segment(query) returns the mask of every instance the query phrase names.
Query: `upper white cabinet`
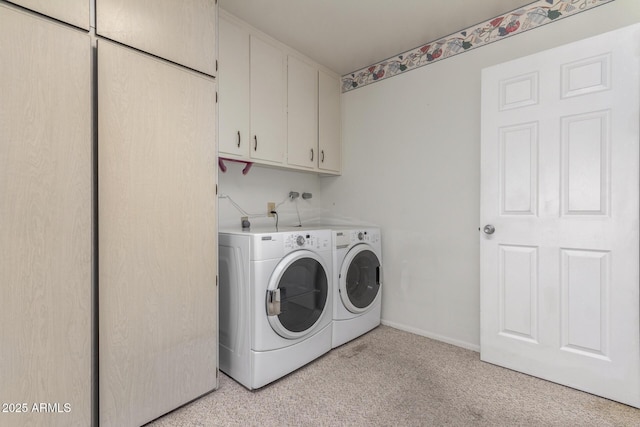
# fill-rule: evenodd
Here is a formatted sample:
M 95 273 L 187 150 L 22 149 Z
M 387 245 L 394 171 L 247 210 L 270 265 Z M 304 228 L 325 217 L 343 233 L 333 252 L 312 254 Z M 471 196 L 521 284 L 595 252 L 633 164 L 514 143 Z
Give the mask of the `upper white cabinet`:
M 86 32 L 0 4 L 0 202 L 0 338 L 0 402 L 11 405 L 28 404 L 27 410 L 0 412 L 0 426 L 90 426 L 92 421 L 92 279 L 94 267 L 92 257 L 92 192 L 93 184 L 92 135 L 91 40 Z M 35 402 L 55 403 L 60 411 L 45 413 L 30 410 Z
M 251 140 L 250 157 L 258 159 L 278 163 L 283 163 L 285 158 L 286 142 L 286 105 L 285 92 L 286 88 L 285 57 L 282 51 L 275 46 L 251 34 L 250 39 L 250 116 Z
M 283 165 L 286 157 L 286 78 L 285 55 L 279 48 L 249 33 L 247 29 L 234 20 L 221 16 L 219 22 L 220 27 L 219 68 L 219 148 L 220 156 L 274 165 Z
M 292 49 L 274 40 L 227 13 L 221 12 L 219 19 L 220 30 L 219 57 L 219 152 L 222 157 L 287 168 L 317 172 L 325 174 L 341 174 L 340 110 L 340 85 L 339 77 Z
M 62 1 L 42 0 L 11 0 L 11 2 L 29 9 L 70 24 L 86 30 L 90 29 L 90 0 L 66 0 Z
M 216 71 L 215 57 L 216 47 L 216 0 L 96 0 L 96 30 L 97 34 L 135 48 L 169 60 L 209 75 L 215 75 Z
M 234 158 L 249 158 L 251 137 L 249 131 L 250 103 L 250 56 L 249 52 L 250 38 L 248 31 L 233 22 L 220 17 L 219 22 L 219 59 L 220 63 L 218 75 L 219 129 L 219 150 L 225 157 Z
M 328 74 L 319 69 L 318 76 L 318 147 L 319 151 L 318 162 L 318 168 L 324 172 L 337 174 L 341 172 L 341 154 L 342 150 L 341 139 L 341 123 L 340 82 L 339 78 Z
M 315 170 L 318 160 L 318 72 L 315 67 L 293 56 L 288 56 L 287 95 L 288 106 L 287 129 L 287 163 L 290 165 L 303 167 Z

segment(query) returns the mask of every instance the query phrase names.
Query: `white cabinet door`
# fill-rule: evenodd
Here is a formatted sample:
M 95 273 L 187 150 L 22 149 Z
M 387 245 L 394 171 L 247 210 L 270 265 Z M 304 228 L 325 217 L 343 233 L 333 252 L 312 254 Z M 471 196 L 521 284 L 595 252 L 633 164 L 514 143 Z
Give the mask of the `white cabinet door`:
M 250 157 L 276 164 L 284 164 L 286 145 L 286 79 L 285 56 L 280 49 L 252 35 L 250 39 L 250 101 L 251 111 L 250 116 L 251 140 Z
M 41 0 L 11 0 L 11 2 L 51 17 L 86 30 L 90 29 L 90 0 L 67 0 L 63 1 Z
M 481 359 L 631 405 L 640 407 L 639 252 L 639 73 L 640 24 L 482 70 L 481 220 L 483 227 L 491 225 L 481 237 Z
M 0 425 L 51 426 L 91 426 L 92 330 L 92 162 L 91 43 L 87 33 L 0 5 L 0 302 L 0 403 L 27 403 L 24 413 L 0 413 Z M 58 402 L 55 413 L 40 413 L 39 402 Z
M 322 71 L 312 61 L 284 53 L 288 50 L 278 43 L 269 41 L 245 24 L 224 12 L 220 17 L 219 74 L 219 148 L 220 156 L 263 164 L 322 172 L 328 174 L 339 174 L 341 170 L 340 82 L 338 77 Z
M 97 34 L 210 75 L 215 75 L 216 27 L 216 0 L 96 0 L 96 28 Z
M 288 56 L 287 85 L 287 141 L 287 161 L 289 165 L 302 167 L 310 169 L 315 169 L 318 162 L 318 107 L 317 94 L 318 90 L 317 77 L 317 68 L 292 56 Z
M 318 143 L 319 147 L 318 166 L 321 171 L 338 174 L 341 172 L 341 115 L 340 92 L 340 79 L 330 75 L 320 70 L 318 74 Z
M 215 103 L 215 80 L 121 46 L 100 40 L 98 46 L 98 199 L 99 231 L 99 323 L 100 425 L 105 426 L 141 425 L 215 388 L 217 384 L 217 273 Z
M 251 139 L 249 128 L 250 106 L 250 97 L 249 32 L 235 23 L 220 16 L 219 22 L 219 71 L 218 75 L 219 111 L 219 151 L 222 157 L 249 159 L 249 151 Z

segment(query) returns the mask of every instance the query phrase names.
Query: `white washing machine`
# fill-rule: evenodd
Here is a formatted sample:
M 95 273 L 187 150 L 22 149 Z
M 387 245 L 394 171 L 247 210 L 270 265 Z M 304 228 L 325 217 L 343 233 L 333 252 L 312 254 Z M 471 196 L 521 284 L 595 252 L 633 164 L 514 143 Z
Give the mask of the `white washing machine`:
M 334 292 L 332 347 L 337 347 L 369 331 L 379 325 L 381 320 L 381 296 L 382 292 L 381 279 L 381 234 L 379 229 L 374 227 L 363 227 L 361 228 L 332 228 L 332 237 L 334 272 L 333 274 Z
M 259 388 L 299 368 L 331 350 L 333 294 L 332 279 L 332 236 L 330 230 L 311 230 L 289 229 L 285 231 L 220 231 L 219 236 L 219 362 L 221 370 L 249 389 Z

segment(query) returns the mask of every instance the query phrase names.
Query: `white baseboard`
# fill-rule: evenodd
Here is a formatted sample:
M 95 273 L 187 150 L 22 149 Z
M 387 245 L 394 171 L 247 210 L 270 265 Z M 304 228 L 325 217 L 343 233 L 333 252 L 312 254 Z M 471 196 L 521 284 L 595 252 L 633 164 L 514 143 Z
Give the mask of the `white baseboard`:
M 472 344 L 467 342 L 454 339 L 444 336 L 436 334 L 416 328 L 394 322 L 388 321 L 382 318 L 381 323 L 384 325 L 392 327 L 401 330 L 412 333 L 432 339 L 440 341 L 477 352 L 480 352 L 480 345 Z

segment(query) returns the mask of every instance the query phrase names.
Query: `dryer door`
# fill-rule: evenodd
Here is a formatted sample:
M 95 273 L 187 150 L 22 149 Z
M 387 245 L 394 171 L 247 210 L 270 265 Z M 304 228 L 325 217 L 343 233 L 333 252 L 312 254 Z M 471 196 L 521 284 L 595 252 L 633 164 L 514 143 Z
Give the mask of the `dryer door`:
M 364 244 L 354 246 L 345 257 L 341 267 L 339 283 L 340 295 L 343 304 L 351 313 L 361 313 L 367 310 L 373 302 L 378 294 L 380 287 L 380 262 L 378 258 L 368 245 Z
M 327 267 L 321 258 L 316 254 L 310 251 L 300 250 L 287 255 L 278 265 L 271 277 L 267 292 L 266 310 L 271 327 L 284 338 L 293 339 L 301 337 L 313 331 L 327 308 L 327 300 L 329 288 Z

